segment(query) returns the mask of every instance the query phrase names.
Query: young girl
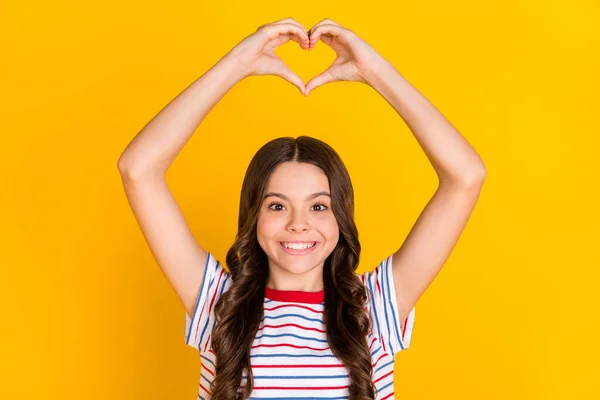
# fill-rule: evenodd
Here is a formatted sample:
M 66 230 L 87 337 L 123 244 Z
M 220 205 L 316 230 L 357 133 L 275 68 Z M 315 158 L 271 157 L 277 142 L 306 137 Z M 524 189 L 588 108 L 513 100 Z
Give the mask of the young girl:
M 394 399 L 394 355 L 410 346 L 415 304 L 446 262 L 475 205 L 485 176 L 485 167 L 476 152 L 451 124 L 383 58 L 353 32 L 326 18 L 307 32 L 296 20 L 290 18 L 264 25 L 233 48 L 220 61 L 173 100 L 134 138 L 118 162 L 129 202 L 152 253 L 187 310 L 185 342 L 200 352 L 201 366 L 199 398 L 217 400 L 246 399 Z M 169 166 L 213 106 L 235 83 L 249 75 L 277 74 L 295 85 L 305 95 L 322 84 L 341 80 L 362 82 L 376 89 L 403 118 L 426 153 L 439 177 L 439 187 L 399 249 L 384 259 L 372 272 L 356 274 L 361 248 L 354 219 L 353 189 L 349 174 L 337 153 L 328 144 L 308 136 L 276 138 L 260 148 L 249 164 L 241 189 L 237 239 L 226 255 L 227 271 L 214 256 L 196 243 L 164 179 Z M 289 40 L 297 41 L 303 49 L 312 49 L 319 39 L 333 48 L 338 57 L 326 71 L 305 84 L 272 51 Z

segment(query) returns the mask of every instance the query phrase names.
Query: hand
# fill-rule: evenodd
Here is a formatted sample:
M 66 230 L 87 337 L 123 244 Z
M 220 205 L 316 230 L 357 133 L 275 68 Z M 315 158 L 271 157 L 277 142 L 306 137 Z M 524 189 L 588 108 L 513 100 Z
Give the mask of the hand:
M 271 23 L 262 25 L 252 34 L 245 38 L 232 49 L 228 54 L 239 62 L 247 75 L 273 75 L 281 77 L 293 84 L 303 93 L 305 89 L 304 81 L 289 68 L 274 52 L 275 49 L 291 40 L 297 41 L 302 49 L 308 50 L 309 37 L 307 32 L 303 25 L 291 18 L 287 18 Z
M 374 73 L 377 68 L 384 60 L 372 47 L 350 30 L 345 28 L 329 19 L 325 19 L 320 22 L 311 28 L 309 32 L 310 44 L 309 51 L 313 48 L 320 39 L 334 50 L 337 56 L 333 63 L 324 71 L 306 83 L 304 93 L 306 96 L 315 88 L 330 82 L 339 81 L 356 81 L 368 84 L 369 77 Z

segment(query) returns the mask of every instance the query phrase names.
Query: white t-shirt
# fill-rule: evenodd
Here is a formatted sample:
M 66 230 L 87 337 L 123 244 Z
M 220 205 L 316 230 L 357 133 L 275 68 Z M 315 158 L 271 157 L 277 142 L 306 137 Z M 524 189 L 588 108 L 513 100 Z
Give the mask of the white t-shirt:
M 323 322 L 324 291 L 312 292 L 273 290 L 267 287 L 265 291 L 264 316 L 251 348 L 251 365 L 254 377 L 254 387 L 250 399 L 348 399 L 349 376 L 346 369 L 338 358 L 333 355 L 329 347 Z M 393 370 L 395 354 L 409 347 L 414 323 L 414 306 L 406 319 L 401 331 L 392 275 L 392 254 L 371 271 L 358 275 L 366 286 L 368 297 L 367 308 L 375 325 L 367 337 L 372 359 L 377 400 L 394 400 Z M 211 348 L 211 333 L 215 323 L 214 306 L 220 295 L 232 285 L 231 276 L 209 252 L 200 292 L 192 319 L 186 314 L 185 343 L 199 351 L 201 359 L 200 385 L 198 399 L 210 400 L 210 385 L 215 373 L 215 354 Z M 245 373 L 240 387 L 246 384 Z

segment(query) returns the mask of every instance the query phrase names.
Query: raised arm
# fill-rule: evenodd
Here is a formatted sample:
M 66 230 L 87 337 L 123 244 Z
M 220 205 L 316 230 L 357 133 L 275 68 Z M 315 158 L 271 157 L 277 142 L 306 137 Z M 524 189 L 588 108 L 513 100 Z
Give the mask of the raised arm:
M 372 87 L 389 103 L 408 126 L 430 161 L 439 179 L 438 189 L 427 204 L 404 241 L 392 257 L 392 272 L 400 325 L 404 323 L 418 300 L 440 271 L 454 248 L 476 204 L 486 176 L 486 169 L 477 152 L 454 126 L 414 87 L 386 60 L 372 47 L 352 31 L 327 18 L 315 25 L 309 32 L 311 49 L 320 40 L 330 46 L 338 56 L 329 67 L 306 84 L 306 95 L 323 84 L 343 80 L 350 80 L 364 83 Z
M 271 24 L 263 25 L 254 33 L 245 38 L 205 73 L 191 84 L 160 111 L 130 142 L 118 160 L 118 165 L 127 198 L 144 237 L 163 273 L 176 292 L 190 317 L 192 316 L 206 265 L 207 253 L 195 240 L 185 219 L 165 180 L 167 170 L 208 113 L 227 92 L 239 81 L 247 76 L 273 74 L 286 79 L 303 91 L 304 85 L 301 79 L 291 72 L 272 50 L 293 38 L 307 48 L 308 37 L 301 25 L 290 19 Z

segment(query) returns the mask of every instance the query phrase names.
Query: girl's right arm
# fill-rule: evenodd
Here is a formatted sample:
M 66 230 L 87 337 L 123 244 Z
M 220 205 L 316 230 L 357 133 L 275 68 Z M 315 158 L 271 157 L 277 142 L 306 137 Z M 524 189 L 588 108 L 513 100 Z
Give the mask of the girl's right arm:
M 235 59 L 224 57 L 209 70 L 175 98 L 140 131 L 129 144 L 119 159 L 118 165 L 127 199 L 148 246 L 166 278 L 177 294 L 190 318 L 192 317 L 208 254 L 196 241 L 174 197 L 168 187 L 165 177 L 168 168 L 190 138 L 200 123 L 217 102 L 243 77 L 241 68 Z
M 176 97 L 166 106 L 134 137 L 118 160 L 118 165 L 128 202 L 156 261 L 183 304 L 188 314 L 192 319 L 207 259 L 207 253 L 195 240 L 175 199 L 169 189 L 165 177 L 167 170 L 207 114 L 225 94 L 239 81 L 247 76 L 270 74 L 280 76 L 295 85 L 303 92 L 304 84 L 273 52 L 274 48 L 292 39 L 298 41 L 304 49 L 308 49 L 308 37 L 304 28 L 298 22 L 289 19 L 262 26 L 254 33 L 246 38 L 222 58 L 209 70 Z

